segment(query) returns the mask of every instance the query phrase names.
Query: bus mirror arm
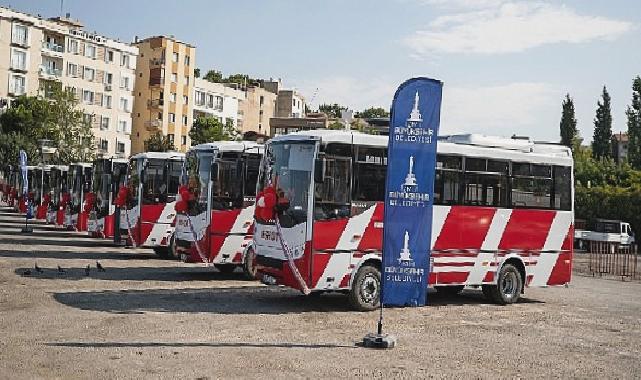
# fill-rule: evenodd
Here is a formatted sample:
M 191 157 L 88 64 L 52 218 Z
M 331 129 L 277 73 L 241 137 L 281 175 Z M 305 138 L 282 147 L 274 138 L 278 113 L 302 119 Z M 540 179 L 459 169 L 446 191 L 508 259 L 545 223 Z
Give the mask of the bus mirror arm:
M 322 183 L 324 182 L 326 167 L 325 162 L 326 164 L 325 158 L 318 158 L 315 160 L 314 169 L 314 179 L 315 183 Z

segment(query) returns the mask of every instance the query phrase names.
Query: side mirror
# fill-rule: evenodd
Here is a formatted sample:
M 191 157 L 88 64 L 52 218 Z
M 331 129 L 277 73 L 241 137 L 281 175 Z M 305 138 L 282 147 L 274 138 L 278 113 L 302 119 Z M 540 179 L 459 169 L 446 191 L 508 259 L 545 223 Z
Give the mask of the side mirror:
M 322 183 L 324 182 L 326 166 L 326 162 L 324 158 L 318 158 L 315 160 L 314 169 L 314 181 L 317 183 Z

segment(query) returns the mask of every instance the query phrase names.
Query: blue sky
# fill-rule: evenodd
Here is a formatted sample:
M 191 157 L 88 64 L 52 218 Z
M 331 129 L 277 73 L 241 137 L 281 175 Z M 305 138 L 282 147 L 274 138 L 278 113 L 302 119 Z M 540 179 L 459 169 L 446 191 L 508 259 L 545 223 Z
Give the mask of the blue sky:
M 240 72 L 263 78 L 281 78 L 287 87 L 299 89 L 315 106 L 324 102 L 337 102 L 358 110 L 371 105 L 389 107 L 395 89 L 405 79 L 420 75 L 433 77 L 444 81 L 444 91 L 441 133 L 472 132 L 499 135 L 521 134 L 540 139 L 557 140 L 562 98 L 567 91 L 574 97 L 581 136 L 591 141 L 595 108 L 603 85 L 607 85 L 613 100 L 614 131 L 626 130 L 625 109 L 631 98 L 631 83 L 634 76 L 641 75 L 641 1 L 625 0 L 512 1 L 508 0 L 429 0 L 345 1 L 335 0 L 219 1 L 119 0 L 101 1 L 65 0 L 64 10 L 83 22 L 88 30 L 126 41 L 157 34 L 172 34 L 197 46 L 197 66 L 204 70 L 215 68 L 226 74 Z M 0 4 L 47 17 L 60 14 L 60 0 L 0 0 Z

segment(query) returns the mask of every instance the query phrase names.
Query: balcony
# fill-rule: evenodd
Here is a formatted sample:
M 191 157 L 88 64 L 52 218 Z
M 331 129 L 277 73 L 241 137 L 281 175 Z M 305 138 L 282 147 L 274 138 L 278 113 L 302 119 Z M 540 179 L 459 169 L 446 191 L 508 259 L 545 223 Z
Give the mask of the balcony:
M 41 77 L 46 77 L 54 79 L 58 79 L 58 78 L 62 77 L 62 69 L 58 69 L 50 67 L 45 66 L 41 66 L 39 72 L 39 73 Z
M 148 104 L 148 108 L 151 108 L 162 109 L 164 105 L 164 100 L 162 99 L 149 99 L 147 103 Z
M 148 131 L 155 131 L 160 129 L 162 125 L 162 121 L 158 119 L 153 119 L 145 122 L 145 126 Z
M 42 45 L 42 51 L 45 53 L 51 54 L 57 57 L 62 56 L 62 53 L 64 53 L 64 46 L 55 43 L 49 42 L 44 42 Z

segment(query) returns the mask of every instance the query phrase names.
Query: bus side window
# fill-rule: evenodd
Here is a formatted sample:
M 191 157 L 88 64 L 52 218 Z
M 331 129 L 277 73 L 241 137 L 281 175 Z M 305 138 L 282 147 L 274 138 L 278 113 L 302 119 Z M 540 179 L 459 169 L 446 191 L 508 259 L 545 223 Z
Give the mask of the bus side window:
M 460 194 L 462 171 L 462 158 L 457 156 L 437 155 L 434 190 L 434 196 L 433 203 L 436 205 L 454 205 L 460 203 Z
M 569 211 L 572 209 L 571 188 L 572 187 L 571 180 L 571 167 L 554 166 L 554 209 L 559 210 Z
M 543 165 L 524 163 L 518 163 L 514 162 L 512 166 L 512 174 L 513 172 L 511 195 L 512 203 L 512 207 L 517 208 L 529 208 L 548 209 L 553 208 L 553 200 L 552 193 L 553 189 L 552 172 L 552 167 L 547 165 Z
M 326 157 L 326 170 L 323 183 L 315 183 L 315 220 L 345 218 L 351 216 L 351 202 L 350 198 L 351 188 L 351 159 L 342 157 Z
M 504 161 L 489 160 L 478 158 L 471 158 L 465 157 L 464 190 L 464 205 L 480 206 L 507 207 L 507 183 L 508 163 Z

